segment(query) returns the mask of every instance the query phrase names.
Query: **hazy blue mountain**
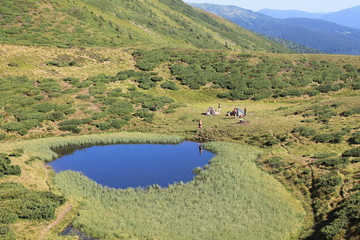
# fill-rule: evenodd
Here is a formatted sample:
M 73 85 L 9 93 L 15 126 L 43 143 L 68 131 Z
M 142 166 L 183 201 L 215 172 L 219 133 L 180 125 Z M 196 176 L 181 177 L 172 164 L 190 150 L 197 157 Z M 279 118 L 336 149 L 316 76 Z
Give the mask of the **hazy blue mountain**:
M 355 7 L 336 12 L 325 15 L 322 19 L 325 20 L 336 23 L 340 25 L 346 26 L 354 28 L 360 29 L 360 6 L 356 6 L 358 7 Z
M 266 16 L 262 14 L 234 6 L 228 6 L 208 4 L 191 4 L 191 5 L 213 13 L 225 18 L 237 24 L 242 27 L 254 32 L 276 38 L 294 42 L 310 48 L 319 50 L 322 52 L 334 54 L 347 54 L 360 55 L 360 30 L 342 26 L 321 20 L 301 18 L 293 19 L 277 19 Z
M 353 7 L 343 10 L 337 12 L 329 13 L 311 13 L 302 11 L 294 10 L 283 10 L 263 9 L 257 12 L 267 16 L 280 19 L 291 18 L 305 18 L 320 19 L 335 23 L 341 25 L 354 28 L 360 29 L 360 6 Z
M 297 10 L 281 10 L 267 9 L 267 8 L 259 11 L 257 12 L 263 14 L 270 17 L 279 19 L 294 18 L 309 18 L 320 19 L 324 16 L 328 14 L 326 13 L 311 13 L 303 11 Z

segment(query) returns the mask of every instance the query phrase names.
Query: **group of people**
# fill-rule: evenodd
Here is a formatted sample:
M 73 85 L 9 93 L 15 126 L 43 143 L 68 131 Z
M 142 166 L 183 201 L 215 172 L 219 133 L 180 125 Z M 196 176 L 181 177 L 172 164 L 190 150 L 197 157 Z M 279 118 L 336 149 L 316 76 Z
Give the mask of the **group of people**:
M 247 109 L 245 108 L 243 109 L 239 108 L 234 108 L 232 111 L 228 111 L 226 115 L 227 116 L 233 116 L 236 118 L 234 119 L 239 119 L 239 123 L 245 123 L 245 118 L 247 114 Z M 220 114 L 221 110 L 221 106 L 219 102 L 218 107 L 218 111 L 215 111 L 213 107 L 209 107 L 209 110 L 204 114 L 207 115 L 207 116 Z M 200 132 L 201 133 L 203 126 L 202 120 L 199 120 L 198 125 L 197 136 Z

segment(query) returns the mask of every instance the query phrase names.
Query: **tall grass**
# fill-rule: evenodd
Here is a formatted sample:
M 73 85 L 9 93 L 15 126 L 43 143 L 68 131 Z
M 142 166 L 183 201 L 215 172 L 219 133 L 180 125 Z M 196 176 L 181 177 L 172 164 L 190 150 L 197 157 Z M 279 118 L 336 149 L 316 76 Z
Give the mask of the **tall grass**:
M 96 237 L 104 239 L 118 239 L 122 238 L 135 239 L 274 239 L 292 239 L 297 237 L 303 222 L 304 211 L 300 202 L 284 189 L 281 184 L 267 174 L 258 169 L 254 162 L 260 153 L 257 148 L 235 144 L 215 142 L 205 144 L 207 149 L 217 153 L 208 167 L 197 175 L 193 181 L 185 184 L 179 183 L 160 189 L 154 185 L 146 190 L 130 188 L 125 190 L 115 189 L 101 186 L 77 172 L 67 171 L 56 175 L 55 180 L 66 196 L 81 199 L 83 204 L 74 225 Z M 132 133 L 128 135 L 134 137 L 134 141 L 144 142 L 148 139 L 157 142 L 153 135 L 137 135 Z M 79 143 L 88 143 L 84 137 Z M 58 146 L 66 143 L 58 141 Z

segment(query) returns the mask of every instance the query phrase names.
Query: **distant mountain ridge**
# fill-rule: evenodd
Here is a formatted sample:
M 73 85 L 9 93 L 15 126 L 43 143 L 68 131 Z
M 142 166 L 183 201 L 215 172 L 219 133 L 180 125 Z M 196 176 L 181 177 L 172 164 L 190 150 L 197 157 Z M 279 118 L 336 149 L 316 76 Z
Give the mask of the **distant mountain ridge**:
M 135 47 L 154 47 L 220 49 L 232 49 L 252 51 L 279 52 L 291 52 L 279 44 L 263 38 L 226 20 L 200 10 L 194 9 L 180 0 L 126 0 L 68 0 L 64 1 L 52 0 L 39 1 L 35 0 L 1 0 L 0 9 L 0 43 L 12 44 L 69 47 L 94 46 Z
M 242 27 L 254 32 L 276 38 L 294 42 L 322 52 L 334 54 L 345 54 L 360 55 L 360 30 L 346 27 L 325 21 L 316 19 L 297 18 L 289 19 L 277 19 L 255 12 L 234 6 L 224 5 L 202 4 L 191 4 L 192 6 L 200 8 L 223 17 L 237 24 Z
M 257 12 L 266 15 L 270 17 L 281 19 L 292 18 L 309 18 L 325 20 L 331 22 L 348 27 L 360 29 L 360 5 L 355 7 L 354 7 L 335 12 L 331 13 L 311 13 L 303 11 L 293 10 L 283 10 L 263 9 Z
M 292 18 L 307 18 L 320 19 L 330 13 L 312 13 L 299 10 L 282 10 L 270 9 L 266 8 L 258 11 L 257 12 L 273 18 L 281 19 Z

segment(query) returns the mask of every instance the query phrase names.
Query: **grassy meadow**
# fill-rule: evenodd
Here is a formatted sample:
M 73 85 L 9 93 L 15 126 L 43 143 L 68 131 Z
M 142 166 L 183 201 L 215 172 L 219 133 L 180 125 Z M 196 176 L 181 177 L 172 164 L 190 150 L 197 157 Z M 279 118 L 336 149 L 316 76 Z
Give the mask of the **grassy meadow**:
M 96 237 L 107 239 L 349 239 L 356 239 L 356 222 L 349 216 L 356 211 L 359 187 L 360 165 L 356 150 L 359 146 L 359 92 L 360 58 L 355 56 L 270 54 L 263 53 L 252 55 L 218 51 L 161 50 L 157 56 L 154 51 L 111 48 L 65 48 L 0 45 L 0 75 L 3 93 L 0 97 L 0 153 L 5 154 L 12 164 L 21 168 L 21 174 L 2 176 L 0 183 L 18 182 L 30 191 L 50 191 L 63 196 L 73 207 L 63 221 L 46 235 L 44 239 L 72 239 L 56 236 L 69 222 Z M 154 186 L 146 190 L 133 189 L 119 190 L 102 187 L 78 173 L 66 172 L 56 175 L 44 163 L 57 157 L 50 148 L 76 145 L 81 146 L 100 144 L 131 143 L 177 143 L 185 139 L 206 141 L 205 147 L 218 154 L 211 162 L 192 182 L 159 189 Z M 41 232 L 52 220 L 46 219 L 20 219 L 7 225 L 12 232 L 7 239 L 38 239 Z M 235 107 L 247 108 L 248 114 L 243 125 L 233 117 L 224 116 Z M 203 116 L 209 106 L 216 107 L 221 104 L 221 114 L 214 116 Z M 203 121 L 203 132 L 196 134 L 199 118 Z M 66 205 L 56 207 L 55 217 L 59 215 Z M 258 85 L 250 85 L 254 79 L 261 79 Z

